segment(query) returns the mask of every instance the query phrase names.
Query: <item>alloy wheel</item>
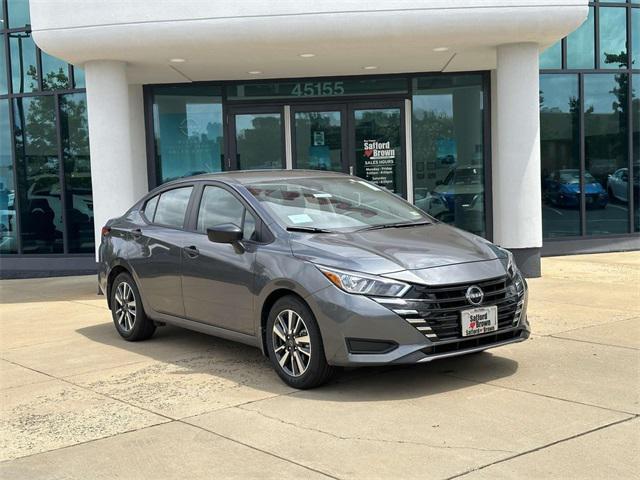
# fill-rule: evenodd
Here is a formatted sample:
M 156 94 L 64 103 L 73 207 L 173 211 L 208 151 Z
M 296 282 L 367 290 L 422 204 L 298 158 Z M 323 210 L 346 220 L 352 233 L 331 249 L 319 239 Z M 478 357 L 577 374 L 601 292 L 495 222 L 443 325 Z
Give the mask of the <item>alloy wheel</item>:
M 293 310 L 287 309 L 279 313 L 274 322 L 272 333 L 272 340 L 276 359 L 284 372 L 293 377 L 298 377 L 304 374 L 307 370 L 309 366 L 311 358 L 311 346 L 309 333 L 306 325 L 302 317 Z
M 116 306 L 115 310 L 117 321 L 121 329 L 126 332 L 130 332 L 134 326 L 136 318 L 136 302 L 135 295 L 131 286 L 126 282 L 121 282 L 117 287 L 115 294 Z

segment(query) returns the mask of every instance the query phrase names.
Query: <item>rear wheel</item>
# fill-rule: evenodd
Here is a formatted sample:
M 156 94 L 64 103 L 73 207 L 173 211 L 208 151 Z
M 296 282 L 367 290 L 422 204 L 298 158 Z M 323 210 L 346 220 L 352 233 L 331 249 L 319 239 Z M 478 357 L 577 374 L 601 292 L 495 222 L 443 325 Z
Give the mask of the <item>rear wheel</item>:
M 316 387 L 328 381 L 335 372 L 335 368 L 327 364 L 320 332 L 316 319 L 307 305 L 295 296 L 287 296 L 278 300 L 271 309 L 267 323 L 266 342 L 269 356 L 274 368 L 283 381 L 294 388 L 307 389 Z
M 132 341 L 144 340 L 150 338 L 155 331 L 155 325 L 152 320 L 148 318 L 143 308 L 139 291 L 135 282 L 131 276 L 127 273 L 121 273 L 116 278 L 113 283 L 111 290 L 111 310 L 114 323 L 117 331 L 125 340 Z

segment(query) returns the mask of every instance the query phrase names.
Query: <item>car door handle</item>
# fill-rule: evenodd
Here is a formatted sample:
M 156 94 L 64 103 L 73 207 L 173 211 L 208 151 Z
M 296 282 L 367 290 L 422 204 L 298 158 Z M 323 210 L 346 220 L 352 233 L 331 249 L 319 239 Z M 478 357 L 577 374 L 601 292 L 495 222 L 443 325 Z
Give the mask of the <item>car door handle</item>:
M 142 235 L 142 230 L 139 228 L 135 228 L 137 229 L 132 229 L 131 232 L 130 232 L 133 238 L 140 238 Z
M 199 254 L 199 250 L 194 246 L 188 246 L 183 248 L 184 251 L 186 255 L 190 258 L 196 258 Z

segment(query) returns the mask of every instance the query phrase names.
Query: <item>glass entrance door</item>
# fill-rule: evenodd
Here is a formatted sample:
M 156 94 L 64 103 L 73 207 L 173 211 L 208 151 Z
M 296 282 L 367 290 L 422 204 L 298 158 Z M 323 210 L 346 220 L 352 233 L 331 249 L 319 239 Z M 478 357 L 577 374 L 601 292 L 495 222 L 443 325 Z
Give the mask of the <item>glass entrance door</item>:
M 235 170 L 270 169 L 285 168 L 285 148 L 283 112 L 281 107 L 258 107 L 254 108 L 238 108 L 230 109 L 228 116 L 230 136 L 228 169 Z
M 406 197 L 404 104 L 401 100 L 364 103 L 325 104 L 321 103 L 300 105 L 230 108 L 228 117 L 230 137 L 228 169 L 272 169 L 285 168 L 285 158 L 290 154 L 291 166 L 295 168 L 344 172 L 355 175 L 379 185 L 399 195 Z M 291 112 L 285 129 L 284 111 Z M 285 141 L 285 135 L 290 135 L 290 143 Z
M 334 171 L 346 171 L 347 157 L 347 137 L 345 129 L 346 119 L 346 110 L 345 106 L 318 105 L 314 106 L 296 106 L 291 108 L 291 112 L 293 163 L 294 168 Z
M 291 107 L 292 143 L 293 167 L 334 171 L 340 171 L 358 176 L 384 187 L 402 196 L 406 196 L 406 189 L 404 117 L 404 102 L 376 102 L 336 105 L 308 105 Z
M 373 104 L 359 104 L 350 106 L 350 134 L 351 146 L 350 171 L 355 175 L 379 185 L 399 195 L 406 197 L 405 145 L 404 124 L 404 104 L 400 102 L 386 103 L 379 103 Z

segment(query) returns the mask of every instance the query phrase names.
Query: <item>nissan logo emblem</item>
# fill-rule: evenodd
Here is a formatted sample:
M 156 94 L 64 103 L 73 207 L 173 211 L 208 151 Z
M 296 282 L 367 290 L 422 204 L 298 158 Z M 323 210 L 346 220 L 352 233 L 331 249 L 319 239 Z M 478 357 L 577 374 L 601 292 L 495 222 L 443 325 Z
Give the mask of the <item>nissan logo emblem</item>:
M 484 294 L 481 288 L 475 285 L 472 285 L 467 289 L 465 297 L 470 304 L 475 305 L 480 305 L 484 298 Z

